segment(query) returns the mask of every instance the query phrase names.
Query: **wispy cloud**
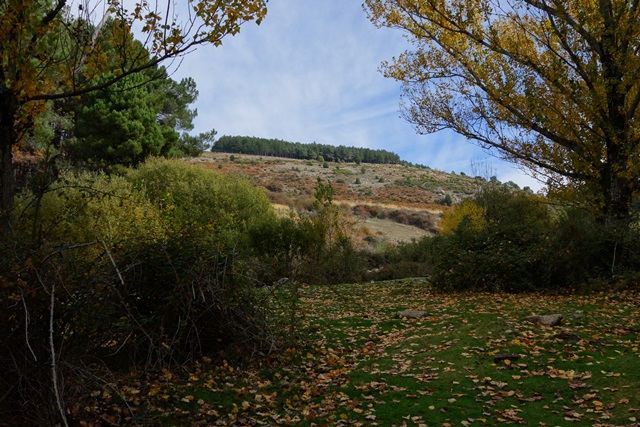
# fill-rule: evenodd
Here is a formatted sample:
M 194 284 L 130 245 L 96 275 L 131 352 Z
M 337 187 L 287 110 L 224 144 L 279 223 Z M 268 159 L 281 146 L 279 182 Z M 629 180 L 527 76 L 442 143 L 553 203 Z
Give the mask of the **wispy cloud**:
M 248 23 L 236 37 L 227 39 L 221 48 L 203 47 L 187 56 L 174 78 L 189 76 L 195 78 L 200 94 L 196 107 L 199 113 L 195 131 L 202 132 L 215 128 L 219 135 L 248 135 L 304 142 L 313 142 L 382 148 L 398 153 L 403 159 L 442 170 L 471 173 L 471 160 L 486 157 L 487 153 L 448 131 L 428 136 L 417 135 L 411 125 L 400 118 L 399 107 L 400 83 L 384 78 L 378 70 L 381 63 L 409 48 L 399 31 L 376 29 L 367 19 L 359 2 L 339 0 L 281 0 L 269 2 L 269 14 L 260 27 Z M 496 162 L 498 175 L 501 180 L 518 180 L 521 172 L 498 160 L 491 160 Z

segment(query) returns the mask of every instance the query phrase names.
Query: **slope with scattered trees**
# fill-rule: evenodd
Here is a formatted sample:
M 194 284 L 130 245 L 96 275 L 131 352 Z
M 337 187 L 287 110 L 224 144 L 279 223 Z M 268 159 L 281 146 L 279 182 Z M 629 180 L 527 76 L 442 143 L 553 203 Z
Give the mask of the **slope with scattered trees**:
M 159 62 L 176 58 L 202 43 L 220 44 L 223 36 L 236 34 L 243 23 L 264 18 L 267 0 L 221 1 L 189 0 L 190 14 L 181 23 L 176 2 L 139 2 L 129 11 L 117 0 L 87 0 L 75 11 L 64 0 L 8 0 L 0 3 L 0 193 L 0 425 L 112 425 L 181 423 L 190 410 L 212 419 L 256 425 L 256 419 L 243 418 L 249 408 L 278 423 L 316 417 L 351 422 L 351 415 L 336 413 L 337 406 L 373 420 L 356 402 L 340 398 L 339 406 L 323 402 L 293 414 L 305 383 L 280 375 L 299 371 L 308 378 L 310 357 L 300 357 L 305 300 L 312 285 L 365 281 L 384 289 L 379 280 L 423 276 L 419 291 L 564 292 L 607 286 L 608 294 L 637 286 L 640 267 L 640 214 L 631 201 L 640 189 L 637 184 L 638 60 L 638 2 L 605 0 L 595 3 L 553 0 L 510 2 L 506 11 L 500 1 L 367 0 L 368 10 L 376 23 L 404 28 L 413 36 L 417 52 L 404 54 L 386 72 L 406 83 L 410 118 L 424 131 L 449 127 L 549 176 L 552 197 L 537 196 L 511 182 L 440 172 L 402 162 L 390 151 L 293 143 L 249 137 L 222 137 L 218 151 L 228 142 L 237 150 L 184 160 L 147 157 L 199 152 L 216 136 L 214 131 L 196 137 L 178 133 L 190 129 L 195 112 L 188 107 L 198 94 L 192 80 L 173 81 Z M 334 355 L 315 334 L 321 387 L 330 375 L 341 388 L 350 354 Z M 371 218 L 424 228 L 423 234 L 400 243 L 384 241 L 365 224 Z M 276 369 L 267 379 L 230 388 L 234 363 L 259 358 L 255 372 Z M 335 351 L 369 355 L 386 333 L 372 333 L 370 309 L 363 310 L 366 349 L 350 338 Z M 14 159 L 29 149 L 39 154 L 36 171 L 16 194 Z M 212 391 L 224 389 L 248 399 L 239 404 L 211 406 Z M 416 395 L 380 386 L 366 393 L 401 392 L 397 400 L 402 411 Z M 387 321 L 404 291 L 413 302 L 416 289 L 392 289 Z M 598 352 L 603 340 L 576 340 L 579 352 Z M 636 333 L 635 325 L 623 329 L 607 325 L 607 334 L 618 343 L 623 334 Z M 609 419 L 610 408 L 598 400 L 592 402 L 599 420 Z M 327 296 L 336 289 L 314 293 L 341 323 Z M 308 398 L 321 400 L 327 394 L 311 380 Z M 514 411 L 493 408 L 499 416 L 520 422 Z M 461 325 L 473 324 L 463 310 L 455 309 Z M 615 377 L 619 360 L 611 356 L 608 377 Z M 486 348 L 465 356 L 486 361 Z M 183 378 L 188 395 L 174 387 L 178 377 Z M 135 41 L 132 28 L 139 28 L 147 42 Z M 545 334 L 547 344 L 568 338 Z M 274 399 L 293 401 L 283 410 Z M 637 345 L 619 347 L 628 356 Z M 386 337 L 397 351 L 397 336 Z M 276 210 L 277 204 L 287 204 L 286 213 Z M 455 404 L 447 394 L 444 406 Z M 265 362 L 262 356 L 281 354 Z M 441 381 L 436 372 L 428 381 Z M 323 323 L 311 325 L 319 333 Z

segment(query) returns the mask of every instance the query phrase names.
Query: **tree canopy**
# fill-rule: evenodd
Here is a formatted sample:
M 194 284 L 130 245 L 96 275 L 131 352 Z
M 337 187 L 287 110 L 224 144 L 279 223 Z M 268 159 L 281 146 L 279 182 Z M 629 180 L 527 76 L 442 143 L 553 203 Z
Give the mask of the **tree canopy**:
M 143 161 L 149 156 L 169 156 L 194 155 L 195 145 L 188 149 L 187 134 L 180 135 L 180 131 L 193 130 L 193 120 L 198 111 L 190 109 L 189 105 L 197 99 L 198 93 L 194 80 L 189 77 L 177 82 L 170 78 L 163 68 L 152 72 L 157 75 L 152 82 L 146 83 L 148 77 L 141 73 L 132 75 L 103 90 L 92 92 L 83 96 L 75 105 L 73 137 L 62 143 L 62 151 L 73 161 L 82 161 L 101 168 L 113 165 L 135 165 Z M 190 137 L 196 140 L 200 137 Z
M 116 84 L 128 76 L 180 57 L 202 44 L 220 45 L 224 37 L 238 33 L 242 24 L 251 21 L 261 22 L 266 14 L 266 0 L 241 0 L 227 1 L 201 0 L 154 2 L 141 1 L 124 3 L 117 0 L 85 0 L 70 5 L 67 0 L 0 0 L 0 218 L 4 231 L 9 229 L 9 216 L 13 208 L 15 181 L 12 162 L 13 150 L 20 145 L 39 117 L 47 111 L 47 101 L 75 97 Z M 143 41 L 138 42 L 139 48 L 133 41 L 133 28 Z
M 404 30 L 414 47 L 382 66 L 385 74 L 404 83 L 403 101 L 404 115 L 422 134 L 451 129 L 486 148 L 495 148 L 501 156 L 526 167 L 535 175 L 546 180 L 551 193 L 560 193 L 593 209 L 605 220 L 627 219 L 634 195 L 638 192 L 640 127 L 638 107 L 640 103 L 640 14 L 638 0 L 464 0 L 366 0 L 365 8 L 374 24 Z
M 298 142 L 291 142 L 275 139 L 244 136 L 225 136 L 219 138 L 212 147 L 212 151 L 285 157 L 299 159 L 317 159 L 321 157 L 325 161 L 347 162 L 383 163 L 394 164 L 401 163 L 400 157 L 396 154 L 387 150 L 340 146 L 336 146 L 314 143 L 306 144 Z

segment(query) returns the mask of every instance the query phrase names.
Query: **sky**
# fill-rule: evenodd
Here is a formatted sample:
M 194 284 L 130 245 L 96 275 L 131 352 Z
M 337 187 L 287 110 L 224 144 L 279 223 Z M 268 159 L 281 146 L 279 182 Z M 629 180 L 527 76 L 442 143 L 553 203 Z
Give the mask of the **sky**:
M 368 19 L 359 0 L 271 0 L 268 4 L 268 14 L 260 26 L 252 22 L 244 25 L 238 35 L 224 39 L 222 47 L 202 46 L 187 55 L 172 77 L 176 80 L 189 76 L 196 81 L 200 96 L 193 105 L 198 111 L 193 134 L 216 129 L 218 135 L 241 135 L 280 139 L 293 142 L 329 144 L 383 149 L 397 153 L 402 160 L 425 165 L 438 170 L 484 176 L 488 170 L 502 182 L 512 181 L 538 191 L 542 185 L 512 164 L 500 160 L 453 132 L 443 131 L 428 135 L 418 135 L 412 125 L 400 117 L 401 83 L 384 77 L 379 69 L 382 62 L 391 59 L 411 47 L 399 30 L 375 27 Z

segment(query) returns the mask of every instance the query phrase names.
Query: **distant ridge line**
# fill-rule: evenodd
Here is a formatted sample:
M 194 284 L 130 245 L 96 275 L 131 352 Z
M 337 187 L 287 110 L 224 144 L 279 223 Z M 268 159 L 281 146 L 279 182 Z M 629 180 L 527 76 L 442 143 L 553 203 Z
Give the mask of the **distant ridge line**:
M 398 154 L 382 149 L 374 149 L 358 147 L 336 146 L 314 143 L 291 142 L 278 139 L 274 139 L 246 136 L 225 136 L 219 138 L 212 147 L 211 151 L 279 157 L 327 162 L 344 162 L 359 163 L 412 165 L 408 162 L 402 161 Z

